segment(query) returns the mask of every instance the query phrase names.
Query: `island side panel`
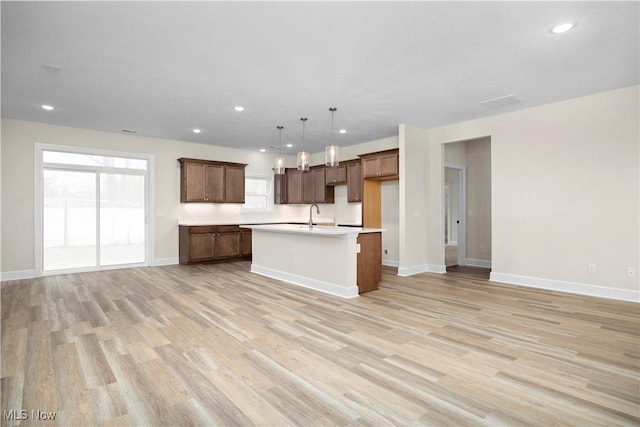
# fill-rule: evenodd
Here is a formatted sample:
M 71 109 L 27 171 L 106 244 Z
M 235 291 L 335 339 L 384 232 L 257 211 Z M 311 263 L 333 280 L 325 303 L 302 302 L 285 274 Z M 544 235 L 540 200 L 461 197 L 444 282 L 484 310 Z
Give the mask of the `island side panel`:
M 357 255 L 357 281 L 359 293 L 369 292 L 378 289 L 378 283 L 382 280 L 381 245 L 381 232 L 376 232 L 372 233 L 359 233 L 357 241 L 360 246 L 360 251 Z
M 260 274 L 334 295 L 350 298 L 358 295 L 357 278 L 357 266 L 356 237 L 338 236 L 316 236 L 309 234 L 300 234 L 282 233 L 253 229 L 252 238 L 253 253 L 251 271 Z

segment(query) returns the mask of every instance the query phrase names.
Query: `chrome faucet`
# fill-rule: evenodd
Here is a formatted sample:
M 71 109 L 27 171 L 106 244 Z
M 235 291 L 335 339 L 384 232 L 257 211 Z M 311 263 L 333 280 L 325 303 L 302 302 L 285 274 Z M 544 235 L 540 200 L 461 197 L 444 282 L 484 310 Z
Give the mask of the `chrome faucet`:
M 309 223 L 308 221 L 309 229 L 311 230 L 313 229 L 312 210 L 315 205 L 317 212 L 317 214 L 320 214 L 319 207 L 316 203 L 314 203 L 310 206 L 309 217 Z

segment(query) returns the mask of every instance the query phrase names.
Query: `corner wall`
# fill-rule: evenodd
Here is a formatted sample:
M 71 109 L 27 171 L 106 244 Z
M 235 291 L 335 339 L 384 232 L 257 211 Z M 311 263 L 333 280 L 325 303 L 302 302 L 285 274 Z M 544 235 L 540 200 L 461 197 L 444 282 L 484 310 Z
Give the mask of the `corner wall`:
M 444 143 L 491 136 L 492 192 L 492 280 L 509 283 L 612 298 L 638 301 L 640 293 L 638 274 L 640 251 L 640 186 L 639 85 L 505 114 L 443 127 L 430 130 L 432 149 L 440 152 Z M 430 227 L 428 261 L 437 262 L 437 252 L 442 253 L 442 208 L 430 203 L 425 210 Z M 436 178 L 429 181 L 429 192 L 442 194 L 442 182 Z M 588 264 L 596 264 L 596 273 L 587 272 Z M 627 268 L 635 269 L 635 278 L 627 275 Z

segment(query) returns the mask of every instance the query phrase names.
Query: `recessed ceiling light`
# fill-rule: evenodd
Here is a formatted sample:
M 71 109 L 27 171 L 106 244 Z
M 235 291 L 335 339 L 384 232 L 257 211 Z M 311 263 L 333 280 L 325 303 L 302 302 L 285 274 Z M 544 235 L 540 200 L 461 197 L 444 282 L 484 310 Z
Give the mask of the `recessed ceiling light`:
M 266 149 L 262 148 L 258 151 L 265 153 L 263 152 L 266 152 Z
M 574 24 L 570 23 L 564 23 L 556 26 L 551 29 L 551 32 L 555 34 L 559 34 L 564 33 L 570 30 L 574 27 Z
M 197 134 L 201 133 L 201 129 L 197 128 L 195 128 L 194 127 L 193 132 Z
M 50 105 L 46 104 L 42 104 L 44 105 L 41 105 L 41 108 L 48 111 L 54 110 L 54 107 Z
M 285 145 L 287 146 L 285 147 L 289 148 L 293 147 L 293 144 L 291 143 L 289 143 Z
M 346 129 L 340 129 L 339 132 L 340 134 L 344 134 L 348 132 L 347 131 Z
M 240 112 L 244 111 L 244 107 L 239 105 L 237 106 L 236 107 L 235 105 L 234 110 Z

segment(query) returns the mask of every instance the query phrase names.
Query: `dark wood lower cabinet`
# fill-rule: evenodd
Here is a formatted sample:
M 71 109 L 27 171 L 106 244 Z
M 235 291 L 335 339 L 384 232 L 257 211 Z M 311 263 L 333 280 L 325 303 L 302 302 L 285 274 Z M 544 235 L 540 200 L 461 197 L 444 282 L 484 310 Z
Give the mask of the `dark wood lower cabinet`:
M 252 229 L 241 229 L 241 254 L 243 257 L 252 255 Z
M 237 225 L 213 225 L 209 226 L 179 226 L 179 264 L 206 263 L 231 260 L 249 257 L 251 254 L 251 232 L 247 233 Z

